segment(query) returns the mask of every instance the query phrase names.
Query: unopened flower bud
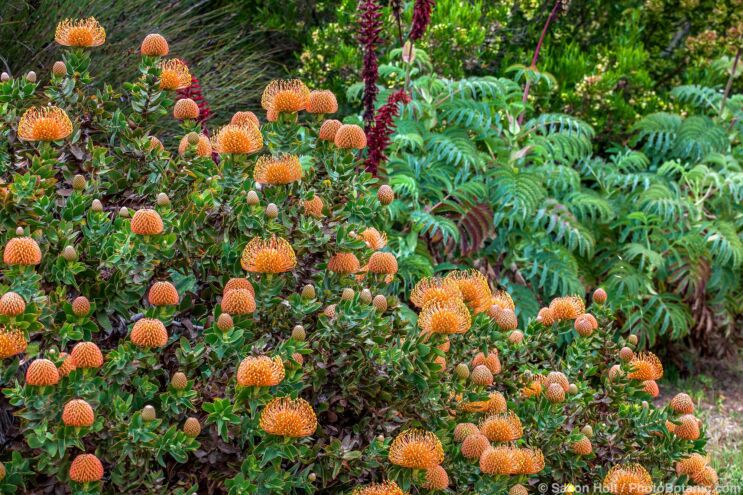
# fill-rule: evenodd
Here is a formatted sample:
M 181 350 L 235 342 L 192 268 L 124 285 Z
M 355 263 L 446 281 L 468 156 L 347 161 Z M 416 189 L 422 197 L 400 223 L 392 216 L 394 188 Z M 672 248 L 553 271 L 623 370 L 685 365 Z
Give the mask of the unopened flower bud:
M 31 83 L 35 83 L 37 80 L 37 76 L 35 72 L 33 71 L 29 71 L 26 76 L 26 80 Z
M 387 300 L 385 296 L 380 294 L 380 295 L 375 296 L 373 299 L 373 304 L 376 309 L 378 312 L 383 313 L 387 310 L 388 306 Z
M 308 299 L 313 299 L 317 296 L 316 295 L 315 289 L 313 285 L 308 284 L 303 287 L 302 292 L 301 294 L 303 298 Z
M 84 176 L 79 174 L 76 174 L 73 178 L 72 182 L 72 186 L 74 190 L 80 191 L 84 190 L 87 184 L 87 182 Z
M 182 390 L 186 388 L 188 381 L 186 375 L 182 372 L 177 372 L 172 375 L 171 381 L 171 386 L 176 390 Z
M 373 296 L 370 290 L 368 289 L 363 289 L 360 294 L 359 298 L 362 303 L 366 304 L 370 304 L 373 300 Z
M 157 415 L 156 416 L 156 411 L 154 407 L 150 405 L 145 405 L 142 411 L 141 415 L 143 420 L 146 421 L 152 421 L 156 419 Z
M 67 69 L 65 63 L 62 61 L 56 61 L 53 65 L 52 71 L 53 75 L 57 76 L 58 77 L 62 77 L 66 75 L 67 73 Z
M 63 251 L 62 256 L 66 261 L 70 262 L 75 261 L 78 259 L 78 255 L 74 247 L 70 245 L 69 245 L 65 247 Z
M 574 395 L 578 393 L 578 388 L 576 384 L 571 384 L 570 383 L 568 392 L 572 395 Z
M 163 192 L 159 193 L 158 194 L 156 200 L 158 206 L 166 206 L 170 205 L 170 200 L 167 194 Z
M 467 379 L 469 377 L 470 373 L 469 367 L 464 363 L 459 363 L 455 368 L 455 373 L 457 377 L 463 380 Z
M 589 438 L 593 436 L 593 428 L 589 425 L 585 425 L 581 430 L 582 433 Z
M 279 213 L 278 208 L 274 203 L 270 203 L 266 208 L 265 213 L 266 215 L 269 219 L 273 219 L 277 218 Z
M 347 301 L 352 300 L 355 294 L 353 289 L 349 288 L 344 288 L 342 292 L 342 297 L 341 295 L 342 300 Z
M 308 480 L 311 482 L 313 482 L 317 479 L 317 475 L 313 472 L 310 472 L 308 476 Z
M 119 216 L 121 216 L 123 218 L 128 218 L 129 216 L 129 212 L 127 208 L 125 207 L 121 207 L 119 211 Z
M 599 288 L 594 291 L 592 298 L 592 300 L 596 303 L 600 305 L 602 305 L 606 302 L 607 298 L 607 294 L 604 289 L 600 288 Z
M 247 204 L 251 206 L 255 206 L 259 204 L 259 198 L 256 192 L 257 191 L 252 190 L 247 193 L 247 201 L 246 199 Z
M 297 325 L 293 328 L 291 336 L 295 340 L 300 341 L 304 341 L 306 337 L 306 332 L 303 326 L 301 325 Z
M 102 212 L 103 210 L 103 206 L 100 200 L 96 199 L 92 202 L 91 210 L 95 212 Z
M 23 228 L 23 227 L 18 226 L 16 230 L 16 235 L 19 236 L 24 236 L 25 232 Z
M 638 341 L 638 339 L 637 335 L 633 334 L 631 334 L 628 338 L 628 342 L 632 345 L 634 346 L 637 345 Z
M 200 139 L 199 135 L 195 132 L 191 132 L 187 134 L 187 142 L 191 145 L 196 145 L 198 144 Z
M 0 76 L 0 80 L 1 82 L 5 82 L 9 80 L 10 78 L 9 74 L 6 72 L 2 72 L 2 73 Z

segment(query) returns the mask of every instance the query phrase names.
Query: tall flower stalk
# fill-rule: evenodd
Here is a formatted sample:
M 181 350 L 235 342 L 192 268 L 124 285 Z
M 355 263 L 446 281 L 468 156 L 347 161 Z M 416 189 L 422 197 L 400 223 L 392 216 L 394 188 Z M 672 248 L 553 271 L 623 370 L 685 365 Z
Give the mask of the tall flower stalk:
M 363 116 L 366 130 L 369 130 L 374 120 L 374 107 L 376 98 L 378 94 L 377 82 L 378 78 L 378 63 L 377 48 L 381 44 L 382 18 L 382 8 L 378 0 L 361 0 L 358 10 L 360 27 L 358 37 L 362 48 L 363 56 L 362 78 L 364 82 L 364 90 L 363 99 L 364 111 Z
M 430 23 L 432 11 L 435 6 L 436 0 L 416 0 L 413 9 L 413 16 L 411 30 L 408 38 L 412 41 L 417 41 L 424 35 L 426 30 Z
M 368 153 L 366 161 L 366 170 L 376 176 L 379 165 L 387 159 L 386 150 L 390 142 L 390 137 L 395 129 L 394 119 L 399 113 L 400 103 L 404 104 L 410 102 L 410 96 L 403 90 L 398 90 L 389 96 L 386 104 L 379 108 L 374 122 L 374 126 L 367 131 L 368 145 Z

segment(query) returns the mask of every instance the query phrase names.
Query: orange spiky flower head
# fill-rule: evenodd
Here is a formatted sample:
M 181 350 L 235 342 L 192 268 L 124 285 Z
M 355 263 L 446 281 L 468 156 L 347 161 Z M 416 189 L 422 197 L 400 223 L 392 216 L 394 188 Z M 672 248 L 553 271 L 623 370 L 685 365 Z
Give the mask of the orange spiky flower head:
M 173 284 L 167 281 L 158 281 L 153 284 L 150 289 L 148 295 L 148 302 L 154 306 L 164 306 L 177 305 L 179 301 L 179 296 L 177 290 Z
M 481 423 L 479 427 L 480 432 L 486 436 L 490 441 L 501 442 L 507 442 L 514 441 L 522 437 L 523 433 L 522 425 L 518 416 L 511 411 L 505 413 L 492 415 L 484 419 Z
M 454 432 L 454 440 L 460 443 L 464 441 L 467 436 L 474 434 L 479 433 L 478 427 L 473 423 L 460 423 L 456 425 Z
M 473 433 L 465 437 L 461 446 L 461 452 L 464 457 L 470 459 L 478 459 L 486 449 L 487 449 L 491 446 L 487 437 L 481 433 L 477 432 L 478 433 Z
M 320 128 L 318 136 L 319 140 L 334 143 L 336 134 L 338 130 L 343 125 L 340 121 L 333 119 L 329 119 L 324 121 Z
M 44 107 L 32 107 L 25 111 L 19 122 L 17 132 L 19 138 L 26 141 L 45 141 L 45 142 L 62 140 L 69 136 L 73 130 L 72 122 L 65 111 L 58 107 L 54 106 L 48 106 Z
M 249 111 L 237 111 L 231 119 L 230 124 L 237 125 L 246 125 L 251 124 L 260 129 L 260 122 L 257 116 L 253 112 Z
M 348 252 L 340 252 L 332 256 L 328 262 L 327 269 L 332 272 L 340 274 L 352 274 L 357 272 L 360 268 L 360 264 L 358 259 L 355 254 Z
M 282 154 L 277 156 L 269 155 L 264 155 L 259 157 L 255 165 L 254 174 L 254 179 L 258 184 L 279 185 L 283 185 L 298 181 L 302 178 L 303 173 L 299 159 L 296 155 L 286 154 Z
M 492 294 L 486 277 L 480 272 L 476 270 L 469 270 L 467 271 L 453 271 L 448 274 L 447 278 L 453 281 L 457 286 L 462 294 L 465 303 L 476 313 L 482 312 L 486 310 L 491 306 L 492 298 Z
M 223 295 L 225 295 L 229 292 L 233 290 L 240 289 L 244 289 L 251 293 L 254 297 L 255 293 L 253 286 L 249 280 L 245 278 L 232 278 L 228 280 L 223 289 Z
M 89 17 L 85 19 L 65 19 L 58 23 L 55 34 L 55 40 L 59 45 L 74 47 L 87 48 L 99 46 L 105 43 L 106 38 L 106 34 L 105 30 L 94 17 Z
M 187 120 L 185 119 L 196 120 L 199 116 L 200 110 L 198 105 L 192 98 L 180 98 L 175 104 L 173 110 L 173 115 L 176 120 Z
M 130 227 L 132 233 L 139 235 L 157 235 L 163 232 L 164 226 L 162 219 L 157 211 L 152 209 L 141 209 L 136 211 L 131 221 Z
M 281 358 L 277 356 L 272 359 L 266 356 L 247 356 L 240 364 L 237 371 L 237 382 L 239 386 L 246 387 L 268 387 L 277 385 L 282 382 L 285 376 L 285 369 Z
M 604 478 L 603 482 L 605 489 L 614 495 L 646 495 L 652 493 L 653 489 L 653 482 L 651 477 L 647 470 L 639 464 L 630 464 L 626 465 L 616 465 L 612 467 Z
M 271 81 L 265 89 L 261 100 L 261 104 L 264 110 L 276 113 L 295 113 L 306 109 L 309 102 L 310 91 L 302 81 L 298 79 L 292 80 L 277 80 Z
M 93 424 L 95 417 L 93 410 L 89 403 L 81 399 L 76 399 L 68 401 L 63 408 L 62 420 L 65 426 L 78 427 L 89 427 Z
M 428 469 L 441 464 L 444 458 L 443 448 L 439 439 L 434 433 L 423 430 L 411 429 L 400 433 L 394 440 L 390 446 L 388 457 L 391 463 L 403 467 L 414 469 Z
M 444 468 L 438 465 L 426 470 L 425 477 L 425 482 L 423 483 L 423 487 L 430 490 L 446 490 L 449 485 L 449 479 L 448 474 Z
M 371 250 L 377 251 L 383 248 L 387 245 L 387 235 L 383 232 L 378 231 L 376 228 L 370 227 L 360 233 L 359 236 Z
M 90 302 L 87 297 L 83 296 L 77 296 L 73 301 L 71 305 L 74 316 L 81 317 L 87 316 L 90 312 L 91 308 Z
M 142 348 L 154 348 L 163 347 L 167 344 L 168 338 L 168 333 L 162 321 L 152 318 L 142 318 L 133 325 L 130 338 L 135 345 Z
M 465 333 L 471 326 L 471 316 L 469 311 L 465 305 L 461 300 L 455 298 L 445 302 L 433 302 L 425 306 L 421 312 L 418 319 L 418 325 L 423 331 L 428 333 L 459 334 Z
M 673 397 L 670 403 L 670 406 L 673 411 L 679 414 L 692 414 L 694 411 L 694 403 L 691 397 L 687 394 L 684 393 L 680 393 Z
M 452 300 L 461 299 L 461 293 L 457 285 L 452 279 L 448 279 L 436 277 L 427 277 L 420 280 L 416 285 L 411 293 L 410 300 L 417 307 L 422 308 L 432 303 L 447 303 Z
M 243 125 L 229 124 L 218 130 L 212 139 L 212 146 L 215 151 L 220 154 L 249 154 L 254 153 L 263 148 L 263 137 L 259 128 L 251 123 L 247 123 Z
M 25 377 L 27 385 L 34 386 L 48 386 L 55 385 L 59 382 L 60 376 L 57 368 L 52 361 L 45 359 L 37 359 L 32 361 L 26 371 Z
M 323 201 L 319 196 L 315 194 L 312 198 L 308 200 L 304 200 L 302 204 L 303 205 L 304 213 L 315 218 L 319 219 L 323 218 L 323 211 L 324 205 Z
M 148 34 L 144 39 L 141 45 L 140 50 L 141 55 L 148 56 L 156 56 L 161 57 L 167 55 L 169 52 L 169 46 L 167 41 L 161 34 Z
M 27 347 L 27 342 L 23 332 L 19 329 L 9 328 L 4 326 L 0 326 L 0 359 L 8 358 L 24 352 Z
M 295 253 L 288 241 L 279 237 L 273 236 L 269 239 L 263 239 L 256 237 L 249 242 L 244 249 L 241 258 L 241 265 L 246 271 L 260 273 L 281 273 L 293 270 L 297 262 Z
M 244 315 L 253 313 L 256 309 L 256 303 L 253 295 L 248 289 L 232 289 L 224 294 L 221 303 L 221 307 L 224 312 L 233 315 Z
M 338 105 L 336 97 L 332 91 L 324 90 L 316 90 L 310 92 L 307 107 L 307 112 L 314 114 L 332 114 L 338 112 Z
M 663 367 L 660 359 L 652 353 L 648 352 L 637 354 L 629 363 L 633 370 L 628 374 L 628 378 L 642 381 L 651 380 L 659 380 L 663 375 Z
M 26 308 L 26 304 L 23 298 L 18 293 L 11 291 L 7 291 L 0 299 L 0 315 L 11 317 L 14 317 L 23 314 Z
M 210 157 L 212 154 L 212 145 L 210 140 L 205 134 L 198 134 L 198 140 L 195 146 L 196 155 L 202 157 Z M 183 156 L 189 148 L 190 144 L 189 139 L 189 135 L 185 135 L 180 140 L 178 149 L 179 155 Z
M 495 447 L 488 447 L 482 454 L 480 458 L 480 469 L 483 473 L 493 475 L 508 475 L 513 474 L 516 470 L 514 451 L 513 447 L 501 446 Z
M 170 59 L 161 61 L 159 65 L 160 71 L 160 89 L 165 90 L 175 90 L 184 89 L 190 87 L 192 81 L 191 74 L 187 65 L 181 59 Z
M 399 486 L 395 481 L 386 481 L 382 483 L 375 483 L 361 487 L 357 487 L 352 491 L 351 495 L 407 495 Z
M 393 275 L 397 273 L 398 269 L 398 263 L 395 257 L 392 253 L 384 252 L 374 252 L 370 258 L 367 265 L 367 269 L 371 273 L 389 275 Z
M 585 306 L 582 298 L 575 296 L 568 296 L 566 297 L 559 297 L 552 300 L 549 307 L 552 314 L 555 320 L 573 320 L 585 313 Z
M 337 130 L 334 137 L 334 143 L 336 147 L 343 149 L 357 149 L 361 150 L 367 146 L 367 137 L 363 130 L 360 126 L 353 124 L 342 124 Z
M 98 458 L 92 454 L 78 454 L 70 465 L 69 476 L 72 481 L 79 483 L 88 483 L 100 481 L 103 477 L 104 472 L 102 464 Z
M 273 435 L 296 438 L 306 437 L 311 435 L 317 430 L 317 419 L 314 411 L 309 403 L 302 398 L 292 399 L 288 397 L 275 398 L 266 405 L 261 413 L 259 425 L 265 432 Z

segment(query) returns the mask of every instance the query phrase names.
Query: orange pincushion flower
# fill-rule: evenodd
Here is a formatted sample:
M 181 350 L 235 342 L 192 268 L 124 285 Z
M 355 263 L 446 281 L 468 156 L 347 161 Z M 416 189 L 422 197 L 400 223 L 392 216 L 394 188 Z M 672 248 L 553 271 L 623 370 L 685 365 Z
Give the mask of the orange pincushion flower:
M 486 436 L 480 433 L 472 433 L 464 438 L 461 447 L 461 452 L 464 457 L 470 459 L 478 459 L 486 449 L 490 448 L 490 443 Z
M 265 155 L 259 157 L 255 165 L 254 174 L 254 179 L 258 184 L 283 185 L 295 182 L 301 179 L 303 174 L 301 165 L 299 159 L 296 155 L 286 154 L 282 154 L 277 156 Z
M 317 430 L 317 419 L 314 411 L 309 403 L 302 398 L 292 399 L 288 397 L 272 399 L 265 407 L 261 413 L 259 425 L 265 432 L 273 435 L 297 438 L 311 435 Z
M 277 80 L 271 81 L 265 89 L 262 96 L 261 103 L 263 109 L 277 113 L 293 113 L 305 110 L 309 102 L 310 91 L 302 81 L 298 79 L 292 80 Z
M 505 331 L 515 330 L 518 326 L 518 320 L 513 310 L 507 308 L 505 309 L 498 309 L 490 312 L 495 313 L 494 320 L 496 324 L 501 329 Z M 497 306 L 491 306 L 491 308 L 497 308 Z
M 89 427 L 93 424 L 95 416 L 92 408 L 89 403 L 81 399 L 74 399 L 66 403 L 63 409 L 62 420 L 65 426 L 78 427 Z
M 580 455 L 588 455 L 592 453 L 592 445 L 590 439 L 584 435 L 579 440 L 575 442 L 571 445 L 571 449 L 575 454 Z
M 461 299 L 461 293 L 455 283 L 449 279 L 444 279 L 437 277 L 427 277 L 420 280 L 416 285 L 411 293 L 410 300 L 417 307 L 422 308 L 431 303 L 446 303 L 452 300 Z
M 84 296 L 77 296 L 73 301 L 71 305 L 72 307 L 73 314 L 79 317 L 83 317 L 88 315 L 91 309 L 90 301 Z
M 198 118 L 200 110 L 196 102 L 190 98 L 181 98 L 174 104 L 173 115 L 175 119 L 180 120 L 192 119 L 193 120 Z
M 150 136 L 149 139 L 149 149 L 152 150 L 156 150 L 163 151 L 165 150 L 164 146 L 160 140 L 156 137 L 154 136 Z
M 192 81 L 190 72 L 188 67 L 184 62 L 179 59 L 170 59 L 160 62 L 159 66 L 161 71 L 160 76 L 160 89 L 165 90 L 173 90 L 184 89 L 190 87 Z
M 138 235 L 156 235 L 162 233 L 164 228 L 163 222 L 158 212 L 152 209 L 139 209 L 134 215 L 130 223 L 131 232 Z
M 465 303 L 476 313 L 485 311 L 491 306 L 492 294 L 487 279 L 483 274 L 476 270 L 468 270 L 466 271 L 455 271 L 451 272 L 447 275 L 447 279 L 454 281 L 461 292 Z
M 470 379 L 475 385 L 484 386 L 488 386 L 492 385 L 494 380 L 492 372 L 484 365 L 480 365 L 475 367 L 470 375 Z
M 211 142 L 207 136 L 200 134 L 198 137 L 198 142 L 196 145 L 196 152 L 197 156 L 204 157 L 210 157 L 212 154 L 212 146 Z M 183 156 L 189 148 L 190 144 L 188 140 L 188 135 L 182 137 L 181 142 L 180 140 L 178 151 L 181 156 Z
M 386 482 L 370 484 L 364 487 L 356 487 L 350 495 L 407 495 L 399 486 L 398 484 L 393 481 L 384 481 Z
M 253 313 L 256 309 L 256 305 L 254 297 L 252 293 L 246 289 L 234 289 L 225 293 L 221 302 L 221 307 L 224 312 L 233 315 L 244 315 Z
M 434 302 L 424 307 L 419 316 L 418 321 L 418 326 L 425 332 L 430 333 L 453 334 L 461 334 L 466 332 L 471 326 L 471 316 L 468 309 L 460 299 L 452 299 L 447 302 Z
M 352 274 L 357 272 L 360 268 L 360 264 L 357 258 L 353 253 L 347 252 L 340 252 L 332 256 L 327 265 L 327 269 L 334 273 L 345 274 Z
M 511 411 L 505 413 L 492 415 L 484 419 L 479 426 L 480 431 L 491 441 L 500 442 L 505 442 L 514 441 L 522 437 L 523 433 L 522 424 L 518 416 Z
M 193 417 L 186 418 L 183 428 L 183 430 L 186 435 L 192 438 L 198 437 L 201 432 L 201 427 L 200 423 L 198 419 Z
M 23 298 L 15 292 L 9 291 L 4 294 L 0 299 L 0 315 L 12 317 L 20 315 L 26 310 L 26 304 Z
M 394 275 L 398 270 L 398 264 L 396 258 L 392 253 L 382 252 L 375 252 L 371 256 L 367 265 L 368 270 L 370 273 L 390 275 Z
M 315 218 L 319 219 L 323 217 L 323 212 L 322 212 L 324 205 L 322 199 L 318 195 L 314 195 L 311 199 L 303 201 L 303 207 L 305 214 L 309 215 Z
M 387 235 L 383 232 L 378 231 L 376 228 L 370 227 L 361 232 L 360 237 L 371 250 L 377 251 L 383 248 L 387 245 Z
M 454 441 L 462 443 L 468 435 L 479 433 L 478 427 L 473 423 L 460 423 L 456 425 L 454 432 Z
M 709 461 L 707 457 L 697 453 L 693 453 L 677 462 L 675 467 L 677 475 L 686 475 L 691 478 L 699 477 Z
M 659 393 L 659 388 L 657 384 L 654 380 L 647 380 L 642 382 L 642 384 L 645 391 L 646 392 L 652 396 L 653 398 L 658 397 Z
M 72 481 L 80 483 L 87 483 L 100 481 L 102 479 L 104 472 L 102 464 L 98 458 L 92 454 L 79 454 L 72 462 L 69 471 L 69 476 Z
M 540 309 L 537 316 L 536 321 L 546 326 L 550 326 L 556 321 L 553 313 L 550 308 L 545 307 Z
M 488 400 L 484 401 L 476 401 L 463 403 L 460 408 L 465 412 L 485 412 L 493 414 L 499 414 L 507 412 L 507 404 L 505 398 L 501 393 L 496 391 L 489 394 Z
M 680 417 L 678 420 L 680 424 L 675 426 L 673 433 L 680 438 L 687 440 L 697 440 L 700 435 L 700 431 L 699 420 L 694 416 L 690 414 L 687 414 Z
M 324 121 L 319 131 L 319 140 L 325 141 L 334 142 L 338 129 L 343 125 L 340 121 L 332 119 Z
M 266 240 L 256 237 L 249 242 L 244 249 L 241 258 L 241 265 L 246 271 L 260 273 L 281 273 L 293 270 L 297 262 L 295 253 L 288 241 L 279 237 L 274 236 Z
M 229 124 L 223 127 L 216 133 L 212 139 L 212 145 L 215 151 L 220 154 L 249 154 L 260 150 L 263 146 L 263 137 L 258 127 L 249 123 L 245 125 L 239 125 Z
M 26 141 L 58 141 L 66 138 L 72 133 L 73 129 L 72 123 L 65 111 L 55 106 L 49 106 L 45 107 L 32 107 L 25 111 L 19 122 L 17 132 L 19 138 Z
M 148 300 L 151 305 L 156 306 L 162 306 L 177 305 L 179 301 L 179 295 L 174 285 L 167 281 L 158 281 L 153 284 L 150 289 L 148 295 Z
M 653 482 L 651 476 L 645 468 L 638 464 L 630 464 L 626 465 L 616 465 L 610 469 L 603 481 L 604 487 L 611 493 L 615 495 L 643 495 L 650 494 L 653 490 Z
M 423 430 L 411 429 L 400 433 L 394 440 L 390 446 L 388 457 L 391 463 L 400 466 L 413 469 L 428 469 L 441 464 L 444 459 L 444 452 L 440 441 L 434 433 Z
M 231 330 L 234 326 L 234 322 L 231 316 L 227 313 L 221 313 L 217 320 L 217 328 L 224 332 Z
M 142 318 L 135 323 L 132 329 L 130 338 L 135 345 L 142 348 L 152 348 L 163 347 L 167 344 L 168 338 L 168 334 L 164 324 L 160 320 L 151 318 Z
M 55 35 L 55 41 L 62 46 L 78 47 L 82 47 L 86 48 L 99 46 L 105 43 L 106 38 L 106 34 L 105 30 L 93 16 L 85 19 L 65 19 L 57 24 Z
M 16 237 L 9 240 L 5 247 L 3 255 L 3 261 L 9 265 L 23 265 L 27 266 L 34 265 L 38 265 L 41 261 L 41 251 L 36 241 L 30 237 Z
M 670 407 L 678 414 L 690 414 L 694 412 L 694 403 L 691 397 L 687 394 L 683 393 L 680 393 L 673 397 L 670 403 Z
M 564 373 L 557 371 L 552 371 L 547 375 L 546 380 L 546 385 L 557 384 L 562 388 L 564 392 L 568 392 L 570 384 L 568 379 Z
M 239 111 L 235 113 L 231 119 L 230 124 L 237 125 L 244 125 L 251 124 L 258 128 L 260 127 L 260 122 L 257 116 L 253 112 L 249 111 Z
M 521 449 L 514 449 L 514 456 L 516 468 L 514 474 L 536 474 L 543 470 L 545 466 L 545 461 L 543 453 L 540 449 L 519 448 Z
M 74 346 L 71 352 L 71 357 L 76 368 L 100 368 L 103 364 L 103 356 L 98 346 L 92 342 L 80 342 Z
M 25 377 L 27 385 L 34 386 L 48 386 L 58 384 L 60 377 L 57 368 L 52 361 L 45 359 L 35 359 L 29 366 L 26 371 Z
M 169 46 L 167 41 L 161 34 L 148 34 L 144 39 L 141 45 L 140 50 L 141 55 L 148 56 L 166 56 L 169 52 Z
M 495 317 L 489 313 L 495 308 L 493 307 L 498 308 L 502 310 L 508 309 L 515 312 L 515 305 L 512 298 L 508 292 L 501 290 L 496 290 L 492 296 L 491 305 L 488 311 L 488 316 Z
M 472 367 L 483 365 L 487 367 L 493 374 L 498 374 L 501 370 L 501 366 L 497 349 L 492 350 L 486 357 L 481 351 L 473 358 L 472 363 Z
M 282 382 L 285 376 L 285 370 L 281 358 L 277 356 L 272 359 L 266 356 L 248 356 L 240 364 L 237 371 L 237 384 L 243 387 L 268 387 L 277 385 Z
M 449 484 L 449 478 L 445 469 L 439 465 L 426 470 L 425 477 L 425 481 L 423 485 L 423 488 L 431 490 L 444 490 L 448 488 Z
M 548 385 L 546 390 L 545 395 L 548 400 L 553 403 L 559 403 L 565 401 L 565 391 L 558 383 L 553 383 Z
M 502 446 L 490 447 L 483 452 L 480 458 L 480 469 L 484 474 L 499 475 L 508 475 L 513 474 L 517 467 L 514 461 L 514 449 L 510 447 Z
M 715 487 L 718 483 L 719 479 L 716 470 L 710 466 L 707 466 L 702 469 L 703 470 L 691 478 L 697 484 L 708 487 Z
M 232 278 L 228 280 L 223 289 L 223 296 L 232 290 L 239 289 L 244 289 L 250 292 L 254 297 L 255 291 L 250 281 L 245 278 Z
M 629 378 L 642 381 L 649 380 L 657 380 L 663 377 L 663 367 L 659 359 L 653 353 L 648 352 L 644 353 L 641 353 L 633 358 L 630 362 L 632 370 L 628 375 Z
M 573 320 L 585 312 L 585 306 L 583 300 L 576 296 L 569 296 L 565 297 L 560 297 L 552 300 L 549 307 L 555 320 Z
M 64 353 L 60 353 L 60 356 L 63 360 L 61 364 L 59 365 L 58 370 L 61 377 L 65 377 L 69 375 L 73 371 L 76 369 L 76 366 L 73 359 L 71 355 Z
M 362 128 L 357 125 L 351 124 L 343 124 L 338 129 L 334 137 L 335 146 L 342 149 L 364 149 L 367 145 L 367 138 Z
M 332 114 L 338 111 L 338 105 L 336 97 L 332 91 L 324 90 L 316 90 L 310 92 L 307 107 L 307 112 L 314 114 Z
M 526 386 L 521 389 L 522 396 L 526 398 L 533 397 L 537 396 L 541 394 L 543 389 L 542 383 L 538 380 L 534 380 Z

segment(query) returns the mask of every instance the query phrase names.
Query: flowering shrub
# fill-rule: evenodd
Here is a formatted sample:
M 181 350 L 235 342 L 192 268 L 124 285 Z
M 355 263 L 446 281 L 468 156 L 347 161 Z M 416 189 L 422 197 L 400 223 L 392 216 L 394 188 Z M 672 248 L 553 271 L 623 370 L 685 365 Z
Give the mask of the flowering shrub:
M 655 355 L 635 352 L 636 337 L 616 338 L 604 291 L 598 291 L 590 308 L 577 296 L 557 298 L 520 330 L 510 294 L 493 288 L 480 271 L 454 271 L 418 281 L 408 304 L 391 293 L 399 266 L 385 234 L 393 191 L 363 171 L 367 134 L 358 125 L 325 118 L 338 109 L 333 93 L 309 90 L 301 81 L 275 81 L 263 92 L 264 119 L 249 111 L 238 112 L 222 127 L 202 133 L 198 102 L 172 96 L 192 83 L 188 65 L 170 55 L 166 39 L 151 35 L 143 41 L 139 77 L 119 90 L 108 86 L 93 91 L 89 51 L 105 41 L 105 29 L 93 19 L 61 22 L 55 40 L 66 48 L 49 85 L 41 89 L 32 79 L 4 79 L 0 84 L 3 256 L 0 310 L 0 348 L 3 407 L 13 413 L 0 462 L 1 491 L 46 490 L 63 483 L 76 493 L 327 493 L 384 494 L 449 490 L 456 493 L 528 493 L 539 482 L 601 483 L 616 495 L 650 493 L 653 482 L 672 482 L 694 493 L 712 493 L 718 477 L 704 456 L 705 436 L 690 399 L 682 394 L 661 409 L 650 405 L 664 371 Z M 181 123 L 178 136 L 157 136 L 152 130 L 170 113 Z

